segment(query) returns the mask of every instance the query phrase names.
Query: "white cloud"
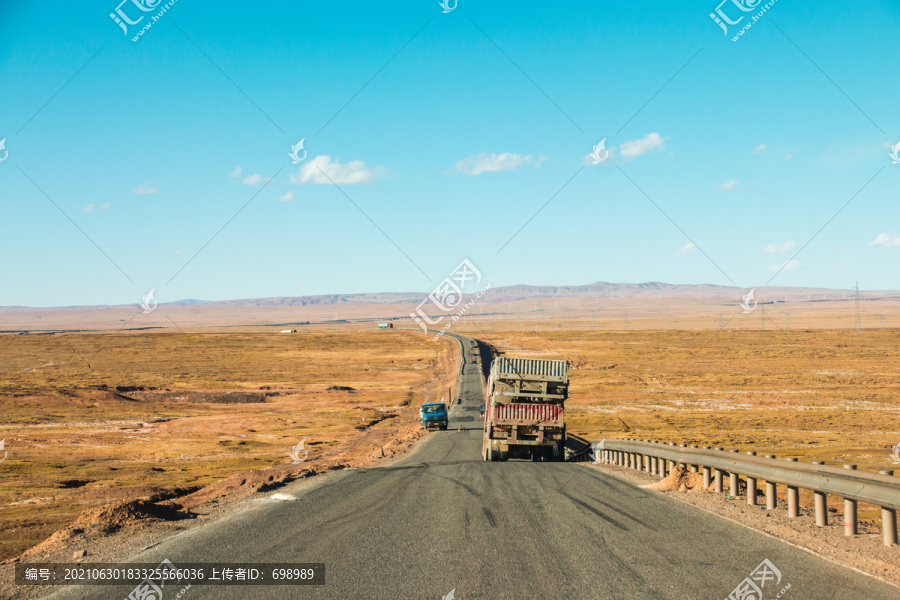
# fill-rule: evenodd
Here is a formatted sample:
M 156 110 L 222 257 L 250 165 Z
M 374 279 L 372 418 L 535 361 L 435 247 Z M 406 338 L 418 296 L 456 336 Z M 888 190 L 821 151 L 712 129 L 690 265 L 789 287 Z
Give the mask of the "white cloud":
M 755 154 L 759 154 L 767 149 L 767 148 L 766 144 L 761 144 L 755 148 L 753 152 Z
M 181 255 L 186 254 L 187 251 L 184 249 L 178 249 L 171 253 L 173 257 Z
M 369 184 L 373 183 L 384 174 L 385 168 L 381 166 L 371 168 L 367 167 L 364 161 L 352 161 L 342 165 L 336 157 L 333 163 L 328 155 L 320 155 L 303 165 L 296 175 L 290 175 L 290 182 L 297 184 L 329 184 L 333 183 L 339 185 Z
M 789 153 L 785 155 L 784 160 L 792 160 L 793 158 L 793 154 Z
M 279 197 L 278 200 L 280 202 L 290 202 L 295 201 L 294 194 L 294 190 L 290 190 L 285 194 Z
M 550 157 L 543 155 L 541 155 L 536 159 L 534 163 L 534 167 L 535 169 L 539 168 L 544 161 L 549 160 Z
M 104 203 L 98 207 L 98 210 L 103 211 L 104 211 L 110 208 L 110 203 Z
M 253 174 L 245 177 L 242 182 L 248 185 L 256 185 L 263 184 L 269 182 L 271 178 L 263 176 L 259 174 Z
M 881 246 L 887 248 L 900 247 L 900 236 L 894 233 L 883 233 L 878 235 L 875 239 L 868 243 L 869 247 Z
M 152 194 L 159 192 L 159 188 L 155 186 L 151 186 L 149 182 L 145 182 L 144 184 L 133 189 L 132 193 L 137 195 Z
M 522 165 L 531 162 L 531 156 L 524 156 L 514 153 L 505 152 L 500 154 L 492 153 L 482 153 L 470 156 L 456 162 L 455 167 L 456 171 L 467 175 L 476 176 L 484 172 L 496 172 L 513 170 Z
M 718 189 L 722 190 L 729 191 L 733 190 L 734 188 L 740 181 L 738 178 L 732 178 L 732 179 L 723 183 L 718 186 Z
M 802 263 L 800 261 L 791 259 L 780 265 L 771 265 L 767 268 L 771 271 L 791 270 L 796 269 L 802 267 Z
M 791 250 L 801 245 L 801 242 L 792 241 L 788 241 L 783 243 L 770 243 L 762 250 L 766 253 L 783 253 Z
M 85 212 L 89 212 L 93 210 L 95 208 L 95 204 L 92 203 L 82 208 L 81 211 Z
M 653 132 L 643 138 L 634 140 L 630 140 L 623 142 L 619 148 L 619 152 L 623 159 L 627 161 L 654 150 L 660 150 L 664 149 L 667 138 L 663 138 L 657 133 Z
M 230 177 L 235 178 L 240 177 L 242 173 L 242 169 L 240 165 L 238 165 L 232 172 L 229 176 Z
M 690 242 L 682 247 L 675 251 L 675 256 L 685 256 L 690 253 L 699 247 L 694 242 Z

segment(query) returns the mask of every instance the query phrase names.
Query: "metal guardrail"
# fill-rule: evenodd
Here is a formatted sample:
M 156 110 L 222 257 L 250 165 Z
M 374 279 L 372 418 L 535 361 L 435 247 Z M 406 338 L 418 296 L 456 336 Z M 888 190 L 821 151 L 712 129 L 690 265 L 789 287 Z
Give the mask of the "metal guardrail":
M 857 502 L 861 501 L 881 507 L 883 537 L 885 546 L 897 544 L 896 512 L 900 507 L 900 478 L 894 477 L 892 470 L 881 470 L 878 474 L 858 471 L 855 465 L 846 465 L 842 468 L 827 466 L 822 463 L 799 463 L 796 458 L 778 459 L 772 455 L 761 457 L 752 452 L 741 454 L 736 450 L 668 444 L 653 441 L 612 439 L 603 441 L 599 448 L 601 461 L 646 471 L 664 477 L 679 464 L 696 471 L 702 468 L 704 489 L 708 489 L 713 483 L 715 492 L 723 492 L 723 476 L 728 473 L 731 496 L 738 497 L 738 477 L 743 476 L 747 483 L 747 503 L 756 505 L 757 480 L 766 481 L 766 501 L 768 510 L 777 506 L 776 488 L 778 484 L 787 486 L 788 516 L 793 518 L 799 516 L 799 489 L 808 489 L 814 492 L 816 520 L 818 526 L 827 525 L 827 512 L 826 495 L 830 494 L 844 498 L 844 526 L 846 535 L 855 535 L 858 531 Z

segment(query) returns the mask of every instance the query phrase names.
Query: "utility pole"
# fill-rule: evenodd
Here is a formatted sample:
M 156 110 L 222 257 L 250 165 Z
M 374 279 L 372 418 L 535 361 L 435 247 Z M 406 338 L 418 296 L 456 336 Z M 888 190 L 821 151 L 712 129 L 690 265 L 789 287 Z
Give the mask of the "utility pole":
M 860 297 L 859 294 L 858 282 L 856 282 L 855 289 L 855 329 L 857 333 L 860 333 L 861 329 Z
M 760 303 L 761 311 L 761 328 L 764 332 L 766 330 L 765 315 L 765 303 Z

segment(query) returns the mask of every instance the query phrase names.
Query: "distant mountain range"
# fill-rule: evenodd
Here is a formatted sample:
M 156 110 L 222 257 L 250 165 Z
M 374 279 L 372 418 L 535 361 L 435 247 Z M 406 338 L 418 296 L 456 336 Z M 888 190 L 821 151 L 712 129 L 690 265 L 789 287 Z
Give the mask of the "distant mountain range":
M 519 285 L 491 288 L 487 291 L 481 301 L 486 303 L 507 302 L 535 299 L 576 297 L 633 298 L 651 299 L 658 298 L 725 298 L 737 301 L 748 292 L 748 288 L 705 284 L 691 285 L 656 282 L 636 283 L 619 283 L 597 282 L 592 284 L 573 286 L 547 286 Z M 427 296 L 427 292 L 389 292 L 383 293 L 335 294 L 291 297 L 275 297 L 218 301 L 205 301 L 191 299 L 162 303 L 170 307 L 277 307 L 367 304 L 417 304 Z M 809 300 L 842 299 L 852 297 L 856 292 L 846 289 L 787 287 L 757 287 L 755 292 L 756 298 L 789 298 L 793 300 Z M 887 298 L 900 298 L 900 291 L 866 291 L 859 294 L 866 299 Z M 49 309 L 17 306 L 0 307 L 0 313 Z M 79 306 L 57 307 L 63 309 L 113 308 L 113 304 L 100 306 Z

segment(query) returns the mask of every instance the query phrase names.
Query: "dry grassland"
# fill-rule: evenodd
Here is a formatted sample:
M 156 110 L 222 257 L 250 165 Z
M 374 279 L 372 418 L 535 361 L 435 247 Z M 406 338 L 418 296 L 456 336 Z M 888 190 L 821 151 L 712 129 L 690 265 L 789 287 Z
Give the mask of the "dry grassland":
M 351 332 L 227 333 L 70 334 L 46 336 L 0 335 L 0 439 L 4 439 L 8 459 L 0 464 L 0 559 L 13 557 L 74 521 L 81 511 L 115 500 L 145 498 L 155 494 L 183 496 L 232 474 L 291 464 L 290 449 L 304 439 L 308 458 L 301 466 L 312 471 L 366 463 L 381 445 L 389 457 L 415 437 L 416 404 L 439 399 L 455 376 L 458 347 L 452 339 L 434 342 L 414 332 L 368 330 Z M 217 494 L 196 493 L 200 500 L 215 499 Z M 346 386 L 354 390 L 328 390 L 333 386 Z

